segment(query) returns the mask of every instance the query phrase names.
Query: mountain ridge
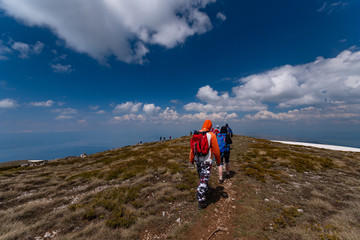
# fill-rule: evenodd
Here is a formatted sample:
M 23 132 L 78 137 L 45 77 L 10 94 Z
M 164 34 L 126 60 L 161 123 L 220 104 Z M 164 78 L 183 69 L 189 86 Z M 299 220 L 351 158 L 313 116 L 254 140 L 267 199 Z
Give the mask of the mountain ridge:
M 0 228 L 0 239 L 192 239 L 355 239 L 360 234 L 358 212 L 360 204 L 359 184 L 360 166 L 360 154 L 281 144 L 265 140 L 236 135 L 233 139 L 230 161 L 232 170 L 230 178 L 220 185 L 217 180 L 218 175 L 216 165 L 212 169 L 207 209 L 198 212 L 195 194 L 198 179 L 195 167 L 188 162 L 190 136 L 165 141 L 125 147 L 92 154 L 86 158 L 72 157 L 51 161 L 41 166 L 0 169 L 0 214 L 3 224 Z

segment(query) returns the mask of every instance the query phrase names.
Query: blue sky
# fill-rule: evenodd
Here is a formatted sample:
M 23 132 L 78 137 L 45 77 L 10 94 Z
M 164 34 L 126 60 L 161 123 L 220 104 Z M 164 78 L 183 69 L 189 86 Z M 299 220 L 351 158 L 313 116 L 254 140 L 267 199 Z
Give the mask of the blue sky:
M 228 122 L 237 133 L 246 135 L 294 137 L 317 141 L 342 143 L 336 139 L 343 139 L 344 144 L 360 147 L 359 131 L 360 95 L 360 0 L 338 1 L 309 0 L 277 1 L 181 0 L 103 0 L 94 2 L 75 0 L 54 1 L 40 0 L 0 0 L 0 135 L 4 159 L 19 158 L 18 151 L 26 152 L 32 147 L 33 156 L 46 156 L 47 152 L 37 155 L 36 146 L 44 147 L 50 138 L 62 139 L 51 146 L 63 146 L 59 151 L 75 146 L 99 149 L 134 143 L 140 139 L 155 140 L 155 136 L 166 135 L 181 136 L 188 133 L 189 129 L 199 128 L 204 120 L 208 118 L 218 125 Z

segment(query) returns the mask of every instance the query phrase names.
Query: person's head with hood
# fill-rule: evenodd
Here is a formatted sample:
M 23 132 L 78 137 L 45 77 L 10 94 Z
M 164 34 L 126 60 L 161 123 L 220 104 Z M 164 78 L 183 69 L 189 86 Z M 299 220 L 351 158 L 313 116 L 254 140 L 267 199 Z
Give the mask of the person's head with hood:
M 204 131 L 210 131 L 211 127 L 212 129 L 212 124 L 211 120 L 207 120 L 209 119 L 205 120 L 201 130 Z
M 226 126 L 222 126 L 220 132 L 221 133 L 227 133 L 227 127 Z
M 226 123 L 226 125 L 224 126 L 228 127 L 230 126 Z

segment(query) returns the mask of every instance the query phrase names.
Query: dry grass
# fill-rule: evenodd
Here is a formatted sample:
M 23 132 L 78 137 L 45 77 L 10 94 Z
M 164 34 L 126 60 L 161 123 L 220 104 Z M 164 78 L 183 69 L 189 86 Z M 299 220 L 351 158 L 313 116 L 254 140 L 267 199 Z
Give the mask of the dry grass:
M 186 236 L 194 221 L 205 214 L 212 215 L 211 211 L 193 214 L 196 207 L 195 190 L 198 182 L 196 169 L 188 163 L 189 137 L 183 137 L 175 140 L 120 148 L 94 154 L 85 159 L 70 157 L 35 167 L 21 167 L 17 164 L 0 167 L 0 239 L 29 239 L 55 232 L 56 239 L 156 239 L 176 239 Z M 360 234 L 360 154 L 350 153 L 287 145 L 254 138 L 234 136 L 230 160 L 232 169 L 236 174 L 232 191 L 236 191 L 235 203 L 237 211 L 233 212 L 233 231 L 230 237 L 244 239 L 357 239 Z M 209 186 L 217 187 L 217 172 L 214 167 Z M 175 221 L 181 217 L 181 225 Z

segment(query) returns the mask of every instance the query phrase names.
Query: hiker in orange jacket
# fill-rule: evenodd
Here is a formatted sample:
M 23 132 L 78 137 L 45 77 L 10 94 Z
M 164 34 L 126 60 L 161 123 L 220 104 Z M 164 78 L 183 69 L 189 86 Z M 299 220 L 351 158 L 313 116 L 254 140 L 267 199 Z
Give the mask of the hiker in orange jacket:
M 197 169 L 199 177 L 199 183 L 196 195 L 199 203 L 198 208 L 199 210 L 207 207 L 206 199 L 206 193 L 208 189 L 208 183 L 211 171 L 213 160 L 214 157 L 218 166 L 219 166 L 221 162 L 220 152 L 217 140 L 216 135 L 212 132 L 210 130 L 212 126 L 212 122 L 209 120 L 205 120 L 201 130 L 199 132 L 205 133 L 208 141 L 209 150 L 206 155 L 199 156 L 193 152 L 192 148 L 190 148 L 190 152 L 189 159 L 191 163 L 196 162 Z

